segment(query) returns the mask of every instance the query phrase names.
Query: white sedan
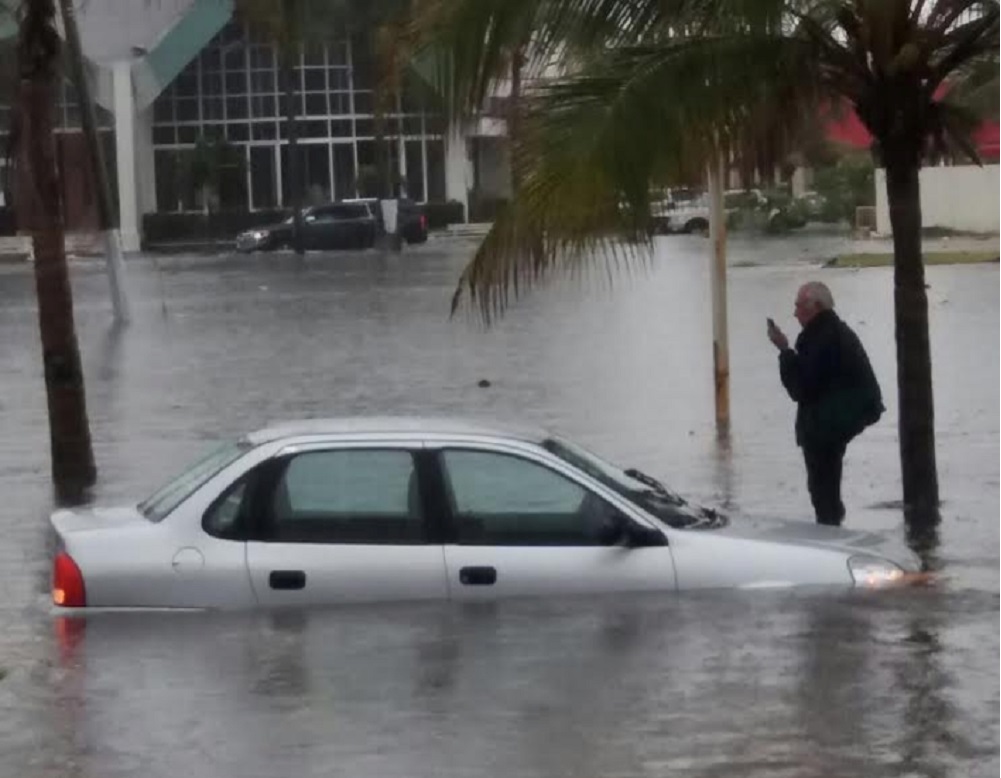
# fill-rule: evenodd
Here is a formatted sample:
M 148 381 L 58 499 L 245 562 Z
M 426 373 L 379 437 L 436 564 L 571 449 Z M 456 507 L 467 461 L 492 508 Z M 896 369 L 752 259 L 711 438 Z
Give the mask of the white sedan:
M 917 569 L 916 556 L 871 533 L 799 523 L 742 528 L 714 511 L 691 505 L 639 470 L 622 470 L 562 439 L 540 431 L 490 427 L 456 420 L 358 418 L 295 422 L 258 431 L 213 452 L 136 506 L 56 511 L 50 519 L 59 539 L 53 561 L 53 602 L 63 608 L 237 608 L 316 605 L 348 602 L 445 599 L 462 600 L 617 592 L 802 586 L 878 586 L 898 582 Z

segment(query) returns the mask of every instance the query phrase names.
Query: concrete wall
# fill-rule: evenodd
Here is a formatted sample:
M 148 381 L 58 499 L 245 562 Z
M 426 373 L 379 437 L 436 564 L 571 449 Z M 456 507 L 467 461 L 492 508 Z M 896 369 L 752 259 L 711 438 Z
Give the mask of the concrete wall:
M 1001 207 L 999 166 L 995 164 L 979 167 L 971 165 L 923 168 L 920 172 L 922 221 L 924 227 L 939 227 L 966 231 L 990 233 L 1001 231 Z M 875 178 L 876 194 L 876 229 L 879 234 L 891 234 L 884 170 L 877 170 Z

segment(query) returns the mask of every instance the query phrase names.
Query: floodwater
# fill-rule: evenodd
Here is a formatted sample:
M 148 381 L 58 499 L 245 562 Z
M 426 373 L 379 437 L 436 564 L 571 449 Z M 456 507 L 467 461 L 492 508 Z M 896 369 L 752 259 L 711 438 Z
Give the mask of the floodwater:
M 31 268 L 0 266 L 0 728 L 0 777 L 237 776 L 520 776 L 546 778 L 662 776 L 997 776 L 999 769 L 999 346 L 998 265 L 929 267 L 939 471 L 944 502 L 939 544 L 928 561 L 938 570 L 936 584 L 908 591 L 812 595 L 772 592 L 514 601 L 488 606 L 398 605 L 262 614 L 108 614 L 79 621 L 53 618 L 47 610 L 49 479 L 47 426 Z M 779 385 L 774 351 L 763 335 L 766 315 L 793 334 L 792 301 L 798 284 L 815 277 L 829 282 L 843 316 L 864 341 L 884 390 L 888 413 L 849 448 L 843 484 L 849 524 L 901 536 L 891 269 L 818 269 L 831 239 L 734 240 L 729 273 L 733 424 L 728 446 L 715 438 L 706 241 L 679 237 L 659 239 L 654 259 L 605 283 L 602 273 L 549 286 L 526 297 L 489 331 L 470 318 L 447 319 L 449 296 L 473 242 L 444 238 L 396 256 L 360 254 L 140 258 L 128 264 L 136 321 L 124 331 L 111 328 L 102 264 L 84 259 L 73 265 L 77 318 L 100 481 L 93 493 L 98 502 L 136 501 L 213 443 L 277 419 L 319 415 L 441 413 L 518 419 L 550 426 L 610 458 L 655 474 L 692 499 L 730 512 L 811 521 L 803 468 L 792 438 L 793 407 Z

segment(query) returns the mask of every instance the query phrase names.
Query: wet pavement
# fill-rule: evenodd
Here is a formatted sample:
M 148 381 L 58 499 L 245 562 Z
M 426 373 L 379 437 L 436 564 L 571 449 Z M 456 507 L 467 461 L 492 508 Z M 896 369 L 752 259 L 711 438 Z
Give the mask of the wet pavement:
M 995 265 L 928 268 L 943 516 L 934 586 L 900 592 L 809 595 L 769 592 L 603 598 L 462 608 L 445 605 L 354 607 L 305 613 L 104 615 L 84 621 L 53 619 L 46 612 L 49 488 L 47 434 L 32 277 L 26 266 L 0 266 L 0 490 L 0 776 L 525 776 L 997 776 L 999 684 L 999 275 Z M 889 412 L 848 449 L 844 489 L 849 524 L 900 535 L 891 269 L 816 269 L 840 239 L 734 240 L 730 274 L 733 429 L 729 446 L 719 447 L 714 430 L 706 241 L 684 237 L 659 239 L 655 258 L 607 284 L 601 274 L 548 287 L 522 300 L 491 331 L 446 313 L 455 278 L 474 244 L 460 239 L 438 240 L 394 258 L 374 254 L 138 258 L 128 266 L 136 321 L 124 332 L 111 329 L 102 264 L 83 259 L 73 269 L 77 317 L 100 480 L 94 495 L 99 502 L 136 500 L 215 441 L 280 418 L 363 413 L 446 413 L 521 419 L 554 427 L 612 459 L 649 471 L 692 498 L 733 512 L 810 521 L 805 479 L 792 436 L 793 406 L 780 390 L 773 349 L 763 336 L 766 315 L 793 333 L 792 300 L 801 281 L 820 277 L 832 287 L 840 312 L 859 331 L 883 386 Z

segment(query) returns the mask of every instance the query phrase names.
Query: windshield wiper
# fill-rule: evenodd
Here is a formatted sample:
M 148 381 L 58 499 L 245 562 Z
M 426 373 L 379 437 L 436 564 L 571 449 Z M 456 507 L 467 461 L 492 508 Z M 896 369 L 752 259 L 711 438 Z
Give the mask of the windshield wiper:
M 639 470 L 634 468 L 631 468 L 624 471 L 625 475 L 652 489 L 657 494 L 665 498 L 672 503 L 681 506 L 687 505 L 686 501 L 678 495 L 671 492 L 665 487 L 663 483 Z

